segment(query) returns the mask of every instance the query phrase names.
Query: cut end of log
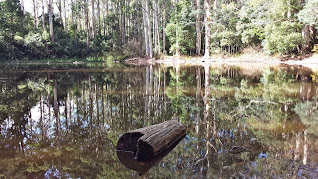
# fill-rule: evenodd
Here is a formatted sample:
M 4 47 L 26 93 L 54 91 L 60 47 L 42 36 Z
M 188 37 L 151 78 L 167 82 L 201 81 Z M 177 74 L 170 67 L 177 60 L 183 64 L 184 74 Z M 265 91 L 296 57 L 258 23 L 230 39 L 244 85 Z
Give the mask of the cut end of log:
M 134 157 L 138 160 L 143 160 L 154 157 L 154 151 L 152 146 L 146 142 L 141 140 L 138 141 L 136 156 Z
M 140 137 L 141 137 L 145 134 L 143 134 L 139 132 L 128 132 L 121 136 L 117 144 L 116 149 L 116 150 L 120 150 L 133 152 L 136 153 L 137 151 L 137 143 Z

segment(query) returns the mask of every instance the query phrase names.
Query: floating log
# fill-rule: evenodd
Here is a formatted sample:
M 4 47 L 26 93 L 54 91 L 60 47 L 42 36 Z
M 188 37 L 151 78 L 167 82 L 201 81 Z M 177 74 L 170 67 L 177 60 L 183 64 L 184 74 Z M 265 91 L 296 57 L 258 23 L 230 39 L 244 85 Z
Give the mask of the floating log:
M 143 161 L 150 160 L 161 153 L 167 150 L 173 146 L 175 146 L 183 139 L 186 134 L 186 128 L 177 121 L 175 120 L 170 120 L 165 122 L 134 130 L 127 132 L 121 136 L 116 146 L 116 150 L 122 151 L 126 151 L 132 152 L 135 156 L 135 160 Z

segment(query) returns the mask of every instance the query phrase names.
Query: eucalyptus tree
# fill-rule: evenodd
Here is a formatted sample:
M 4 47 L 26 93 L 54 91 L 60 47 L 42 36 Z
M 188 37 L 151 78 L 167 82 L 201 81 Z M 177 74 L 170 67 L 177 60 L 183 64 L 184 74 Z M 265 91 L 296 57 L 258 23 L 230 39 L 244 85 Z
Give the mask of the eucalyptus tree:
M 63 24 L 62 11 L 62 0 L 58 0 L 58 6 L 59 14 L 59 18 L 60 24 Z M 64 26 L 64 28 L 65 28 L 65 27 Z
M 95 0 L 91 0 L 92 15 L 91 20 L 92 18 L 92 35 L 94 39 L 96 36 L 96 30 L 95 15 Z
M 54 34 L 53 19 L 53 0 L 48 0 L 48 5 L 49 21 L 50 37 L 52 42 L 54 42 Z
M 85 11 L 84 9 L 85 13 L 86 31 L 86 47 L 87 51 L 89 49 L 90 41 L 90 31 L 89 22 L 89 18 L 88 14 L 89 16 L 88 9 L 88 0 L 85 0 L 84 5 L 85 3 L 84 7 L 85 5 Z
M 201 35 L 202 37 L 201 33 L 202 29 L 201 28 L 202 25 L 201 20 L 202 19 L 201 14 L 201 0 L 196 0 L 196 53 L 197 55 L 201 55 Z
M 38 12 L 37 14 L 38 10 L 38 4 L 37 0 L 33 0 L 33 6 L 34 20 L 34 25 L 37 30 L 38 27 Z
M 211 25 L 212 27 L 211 20 L 211 16 L 212 18 L 211 12 L 211 8 L 212 4 L 211 0 L 204 0 L 204 6 L 205 14 L 204 18 L 205 32 L 205 48 L 204 57 L 208 58 L 209 57 L 211 52 L 210 53 L 211 37 Z

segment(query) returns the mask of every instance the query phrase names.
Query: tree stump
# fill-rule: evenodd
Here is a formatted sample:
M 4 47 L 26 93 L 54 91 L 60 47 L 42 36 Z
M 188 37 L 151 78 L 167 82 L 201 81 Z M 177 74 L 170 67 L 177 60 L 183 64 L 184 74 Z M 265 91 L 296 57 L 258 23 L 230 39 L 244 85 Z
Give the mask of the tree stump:
M 116 146 L 116 150 L 133 152 L 135 155 L 135 159 L 142 161 L 150 160 L 151 159 L 168 149 L 175 146 L 183 139 L 186 134 L 186 128 L 177 121 L 175 120 L 170 120 L 165 122 L 134 130 L 127 132 L 121 136 Z

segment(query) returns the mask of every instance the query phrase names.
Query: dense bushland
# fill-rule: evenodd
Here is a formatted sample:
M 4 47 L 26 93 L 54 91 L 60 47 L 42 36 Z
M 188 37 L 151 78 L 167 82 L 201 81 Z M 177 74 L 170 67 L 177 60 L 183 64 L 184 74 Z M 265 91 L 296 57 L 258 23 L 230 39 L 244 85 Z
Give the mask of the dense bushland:
M 200 0 L 145 0 L 135 1 L 121 0 L 117 1 L 109 0 L 102 1 L 98 0 L 89 0 L 77 1 L 63 0 L 49 1 L 33 0 L 34 12 L 28 12 L 24 9 L 26 1 L 12 0 L 5 0 L 0 2 L 0 58 L 6 60 L 18 60 L 50 58 L 81 58 L 89 56 L 105 56 L 105 54 L 122 54 L 120 58 L 147 56 L 151 57 L 163 54 L 188 55 L 234 54 L 241 53 L 243 49 L 252 46 L 257 46 L 270 55 L 275 54 L 284 55 L 317 52 L 318 0 L 301 1 L 297 0 L 220 0 L 216 1 Z M 212 51 L 207 54 L 207 49 Z M 54 12 L 52 7 L 57 8 Z

